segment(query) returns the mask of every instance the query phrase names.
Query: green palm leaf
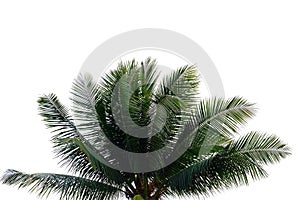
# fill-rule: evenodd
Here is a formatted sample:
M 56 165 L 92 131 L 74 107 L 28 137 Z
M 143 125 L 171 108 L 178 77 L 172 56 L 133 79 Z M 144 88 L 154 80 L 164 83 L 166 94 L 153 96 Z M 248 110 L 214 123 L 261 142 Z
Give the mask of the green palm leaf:
M 79 123 L 77 126 L 79 130 L 84 137 L 81 144 L 84 146 L 89 158 L 93 158 L 98 170 L 102 171 L 108 179 L 113 181 L 118 184 L 122 184 L 127 181 L 133 179 L 131 174 L 122 172 L 111 168 L 109 162 L 108 163 L 109 158 L 114 156 L 112 151 L 108 151 L 111 149 L 105 146 L 107 139 L 105 134 L 101 126 L 101 119 L 98 114 L 96 108 L 97 101 L 101 98 L 98 96 L 100 93 L 98 85 L 92 80 L 91 76 L 83 76 L 81 75 L 75 80 L 72 91 L 73 96 L 71 99 L 73 103 L 73 107 L 74 117 Z M 93 147 L 90 145 L 86 145 L 87 142 L 93 145 Z M 99 152 L 96 156 L 94 152 Z
M 197 104 L 199 99 L 199 91 L 200 77 L 197 71 L 197 67 L 195 66 L 185 66 L 183 67 L 178 68 L 180 69 L 175 70 L 170 74 L 169 75 L 165 75 L 162 82 L 158 85 L 158 89 L 156 95 L 158 99 L 162 98 L 166 95 L 172 95 L 176 96 L 182 100 L 186 105 L 187 106 L 193 106 Z
M 290 149 L 280 139 L 275 136 L 269 136 L 255 132 L 250 133 L 241 137 L 235 141 L 233 141 L 222 150 L 214 154 L 207 155 L 207 158 L 199 160 L 199 161 L 189 166 L 187 166 L 179 172 L 170 177 L 169 182 L 170 190 L 179 194 L 180 195 L 187 195 L 192 193 L 197 194 L 210 194 L 220 190 L 223 188 L 228 188 L 234 185 L 238 186 L 242 184 L 248 184 L 249 180 L 249 176 L 255 180 L 267 176 L 267 172 L 262 168 L 262 164 L 268 164 L 276 162 L 290 154 Z
M 240 126 L 246 124 L 247 120 L 251 118 L 255 115 L 255 110 L 254 104 L 248 102 L 244 99 L 240 97 L 235 97 L 227 100 L 220 98 L 214 98 L 205 100 L 201 100 L 195 111 L 195 114 L 189 119 L 191 119 L 187 124 L 187 132 L 191 132 L 196 131 L 195 138 L 193 142 L 192 146 L 201 146 L 204 140 L 208 138 L 230 139 L 234 134 L 238 132 Z
M 104 199 L 117 199 L 120 195 L 121 189 L 108 184 L 101 183 L 87 179 L 79 177 L 65 175 L 44 173 L 34 174 L 26 174 L 13 170 L 8 170 L 2 179 L 4 184 L 12 185 L 16 185 L 20 188 L 28 187 L 30 192 L 37 192 L 39 197 L 48 197 L 50 193 L 60 193 L 60 199 L 84 200 L 89 199 L 89 200 Z
M 232 136 L 238 131 L 240 126 L 246 123 L 247 119 L 251 118 L 255 113 L 254 105 L 239 97 L 234 97 L 234 98 L 226 100 L 220 98 L 216 98 L 207 100 L 201 100 L 199 104 L 194 111 L 194 114 L 188 114 L 187 121 L 181 134 L 176 135 L 181 137 L 182 144 L 178 143 L 177 145 L 186 145 L 184 141 L 191 143 L 190 148 L 187 152 L 172 164 L 161 171 L 166 178 L 179 170 L 180 170 L 185 168 L 187 163 L 189 164 L 194 162 L 194 159 L 200 156 L 206 156 L 218 150 L 221 150 L 223 146 L 227 144 L 232 140 Z
M 195 106 L 198 99 L 199 95 L 198 87 L 200 83 L 200 79 L 195 66 L 185 66 L 173 71 L 171 74 L 164 76 L 162 81 L 158 84 L 156 92 L 154 94 L 155 103 L 161 106 L 160 108 L 166 112 L 167 116 L 161 114 L 159 109 L 155 110 L 156 115 L 153 120 L 152 131 L 158 134 L 152 137 L 150 143 L 152 150 L 156 150 L 161 148 L 165 146 L 171 146 L 168 148 L 174 148 L 169 144 L 175 143 L 179 136 L 182 131 L 187 113 Z
M 98 160 L 88 151 L 81 141 L 85 141 L 85 140 L 78 130 L 78 129 L 70 115 L 65 107 L 60 103 L 58 99 L 54 94 L 41 96 L 38 101 L 40 114 L 48 127 L 51 128 L 53 133 L 56 133 L 52 137 L 52 141 L 54 145 L 54 150 L 62 165 L 67 166 L 70 172 L 79 173 L 80 176 L 89 178 L 94 179 L 99 181 L 103 180 L 108 181 L 112 181 L 116 183 L 120 182 L 121 173 L 116 170 L 111 169 L 104 164 Z
M 254 161 L 255 161 L 261 164 L 272 164 L 280 161 L 280 159 L 284 158 L 289 155 L 290 155 L 290 148 L 277 137 L 273 135 L 262 134 L 257 132 L 251 132 L 239 138 L 236 142 L 231 142 L 230 147 L 231 151 L 238 153 L 247 155 L 250 158 Z

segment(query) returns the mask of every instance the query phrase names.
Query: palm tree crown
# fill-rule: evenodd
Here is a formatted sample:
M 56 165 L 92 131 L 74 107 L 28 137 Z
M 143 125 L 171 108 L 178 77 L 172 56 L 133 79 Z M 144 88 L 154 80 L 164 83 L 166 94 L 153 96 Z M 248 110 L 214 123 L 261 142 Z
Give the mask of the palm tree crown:
M 45 95 L 39 98 L 38 103 L 40 113 L 47 127 L 51 128 L 53 147 L 61 165 L 66 166 L 72 175 L 45 173 L 27 174 L 14 170 L 9 170 L 2 176 L 2 182 L 9 185 L 17 185 L 21 187 L 29 187 L 31 191 L 37 191 L 39 196 L 47 196 L 51 193 L 59 193 L 62 199 L 84 200 L 109 199 L 117 199 L 122 196 L 136 200 L 140 199 L 155 200 L 174 195 L 181 196 L 199 195 L 204 196 L 235 186 L 248 184 L 249 179 L 260 179 L 268 175 L 262 166 L 278 162 L 290 154 L 290 148 L 277 137 L 253 131 L 242 136 L 238 135 L 240 126 L 245 124 L 248 119 L 253 117 L 255 113 L 255 106 L 239 96 L 228 99 L 219 98 L 201 99 L 199 95 L 200 78 L 196 66 L 184 66 L 165 76 L 160 80 L 155 60 L 149 58 L 140 64 L 134 61 L 119 64 L 117 69 L 112 70 L 103 77 L 99 83 L 94 82 L 92 77 L 87 75 L 80 75 L 75 79 L 72 90 L 72 105 L 71 112 L 64 106 L 60 102 L 55 94 Z M 177 155 L 176 160 L 166 164 L 161 157 L 155 162 L 145 163 L 152 166 L 160 166 L 156 170 L 141 172 L 115 168 L 102 161 L 86 141 L 93 141 L 95 146 L 102 144 L 103 135 L 116 146 L 128 152 L 141 153 L 154 152 L 166 146 L 173 150 L 179 147 L 187 147 L 184 151 Z M 150 137 L 139 137 L 134 125 L 142 127 L 143 133 L 147 133 Z M 128 158 L 128 165 L 134 168 L 140 164 Z M 105 157 L 113 157 L 115 153 L 107 149 Z M 170 158 L 173 152 L 167 154 Z

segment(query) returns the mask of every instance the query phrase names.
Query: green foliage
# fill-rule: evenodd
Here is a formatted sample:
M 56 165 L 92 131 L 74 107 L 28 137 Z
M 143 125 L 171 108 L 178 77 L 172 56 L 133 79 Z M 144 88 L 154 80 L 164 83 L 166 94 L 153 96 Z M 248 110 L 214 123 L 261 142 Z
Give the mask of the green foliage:
M 248 184 L 249 176 L 254 180 L 268 176 L 261 164 L 270 164 L 278 161 L 282 158 L 284 158 L 289 155 L 290 149 L 281 141 L 277 137 L 260 134 L 256 132 L 251 132 L 237 139 L 232 141 L 221 150 L 204 159 L 202 159 L 174 174 L 169 179 L 170 190 L 177 193 L 179 195 L 198 194 L 199 193 L 203 194 L 210 193 L 214 190 L 218 191 L 223 188 L 228 188 L 232 186 L 238 186 L 244 184 Z
M 29 187 L 31 191 L 36 191 L 40 197 L 48 197 L 50 193 L 61 193 L 61 199 L 67 199 L 65 200 L 74 199 L 82 200 L 91 199 L 117 199 L 121 190 L 121 189 L 115 187 L 110 185 L 78 177 L 56 174 L 46 174 L 48 173 L 32 174 L 28 175 L 14 170 L 8 170 L 3 178 L 3 183 L 10 185 L 18 185 L 20 188 Z
M 75 176 L 44 173 L 34 174 L 27 174 L 13 170 L 8 170 L 2 178 L 2 182 L 9 185 L 14 185 L 37 192 L 39 196 L 47 196 L 52 193 L 59 193 L 61 199 L 72 199 L 77 200 L 116 199 L 123 195 L 133 200 L 146 199 L 158 199 L 169 196 L 209 195 L 221 190 L 241 185 L 248 184 L 250 179 L 256 180 L 268 176 L 262 165 L 275 164 L 290 154 L 290 148 L 276 136 L 253 132 L 241 136 L 238 134 L 242 126 L 255 115 L 255 105 L 240 97 L 235 97 L 228 99 L 219 98 L 199 99 L 199 89 L 200 79 L 196 66 L 184 66 L 163 77 L 161 81 L 158 80 L 159 71 L 156 67 L 156 61 L 149 58 L 140 64 L 135 61 L 120 63 L 117 69 L 111 71 L 104 76 L 99 83 L 95 83 L 90 75 L 80 75 L 75 79 L 72 89 L 72 103 L 71 112 L 64 106 L 60 102 L 55 94 L 44 95 L 38 99 L 39 111 L 47 127 L 51 130 L 53 147 L 60 164 Z M 86 144 L 86 140 L 95 141 L 95 146 L 100 145 L 105 136 L 114 144 L 125 150 L 138 153 L 142 153 L 154 151 L 166 146 L 173 148 L 188 144 L 189 148 L 175 161 L 169 165 L 157 171 L 145 173 L 128 173 L 107 167 L 104 160 L 99 160 Z M 149 134 L 149 138 L 140 138 L 128 133 L 135 133 L 135 125 L 143 128 L 143 132 Z M 118 113 L 117 119 L 113 113 Z

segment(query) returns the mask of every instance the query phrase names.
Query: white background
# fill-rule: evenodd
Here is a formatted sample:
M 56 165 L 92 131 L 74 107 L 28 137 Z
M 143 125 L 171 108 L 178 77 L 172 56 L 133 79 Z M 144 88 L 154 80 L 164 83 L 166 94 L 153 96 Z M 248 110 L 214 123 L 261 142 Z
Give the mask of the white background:
M 107 39 L 122 32 L 147 27 L 170 29 L 181 33 L 196 41 L 210 56 L 217 67 L 223 82 L 227 98 L 238 94 L 256 103 L 260 111 L 244 130 L 258 130 L 276 134 L 289 143 L 293 150 L 293 155 L 278 164 L 267 167 L 269 178 L 241 187 L 220 193 L 208 199 L 217 200 L 250 199 L 298 199 L 299 163 L 299 113 L 300 97 L 299 93 L 300 41 L 300 5 L 295 1 L 188 1 L 183 2 L 171 1 L 106 1 L 110 3 L 101 3 L 97 1 L 9 1 L 0 3 L 0 106 L 0 132 L 1 136 L 0 153 L 0 174 L 6 169 L 11 168 L 27 172 L 49 172 L 64 173 L 65 169 L 59 168 L 52 152 L 49 140 L 50 135 L 37 114 L 37 98 L 40 94 L 54 92 L 67 104 L 71 85 L 82 64 L 91 51 Z M 37 199 L 35 194 L 29 194 L 26 190 L 0 185 L 0 199 L 27 200 Z M 56 196 L 48 199 L 58 199 Z

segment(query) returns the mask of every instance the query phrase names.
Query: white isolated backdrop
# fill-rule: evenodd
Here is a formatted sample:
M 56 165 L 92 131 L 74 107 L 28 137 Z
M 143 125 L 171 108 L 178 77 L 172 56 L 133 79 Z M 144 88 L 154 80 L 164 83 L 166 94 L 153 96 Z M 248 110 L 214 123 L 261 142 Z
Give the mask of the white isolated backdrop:
M 149 2 L 139 1 L 110 1 L 106 2 L 92 1 L 13 1 L 0 2 L 0 62 L 1 120 L 0 171 L 1 175 L 8 167 L 30 173 L 45 172 L 66 173 L 65 169 L 59 167 L 51 149 L 49 130 L 46 130 L 38 115 L 36 100 L 40 94 L 54 92 L 59 96 L 62 102 L 68 105 L 69 92 L 73 80 L 79 72 L 81 65 L 89 54 L 106 39 L 123 32 L 139 28 L 164 28 L 179 32 L 194 40 L 207 52 L 214 62 L 221 76 L 227 97 L 238 95 L 257 103 L 259 110 L 257 115 L 240 134 L 253 130 L 277 134 L 293 148 L 293 155 L 278 164 L 267 167 L 269 178 L 254 182 L 249 185 L 225 191 L 207 199 L 215 200 L 254 199 L 298 199 L 298 182 L 300 177 L 297 172 L 300 166 L 299 129 L 300 97 L 299 93 L 300 41 L 300 4 L 296 1 L 213 1 L 161 1 L 153 0 Z M 35 194 L 29 194 L 26 190 L 0 185 L 0 199 L 25 200 L 37 199 Z M 58 199 L 58 196 L 50 196 L 50 200 Z

